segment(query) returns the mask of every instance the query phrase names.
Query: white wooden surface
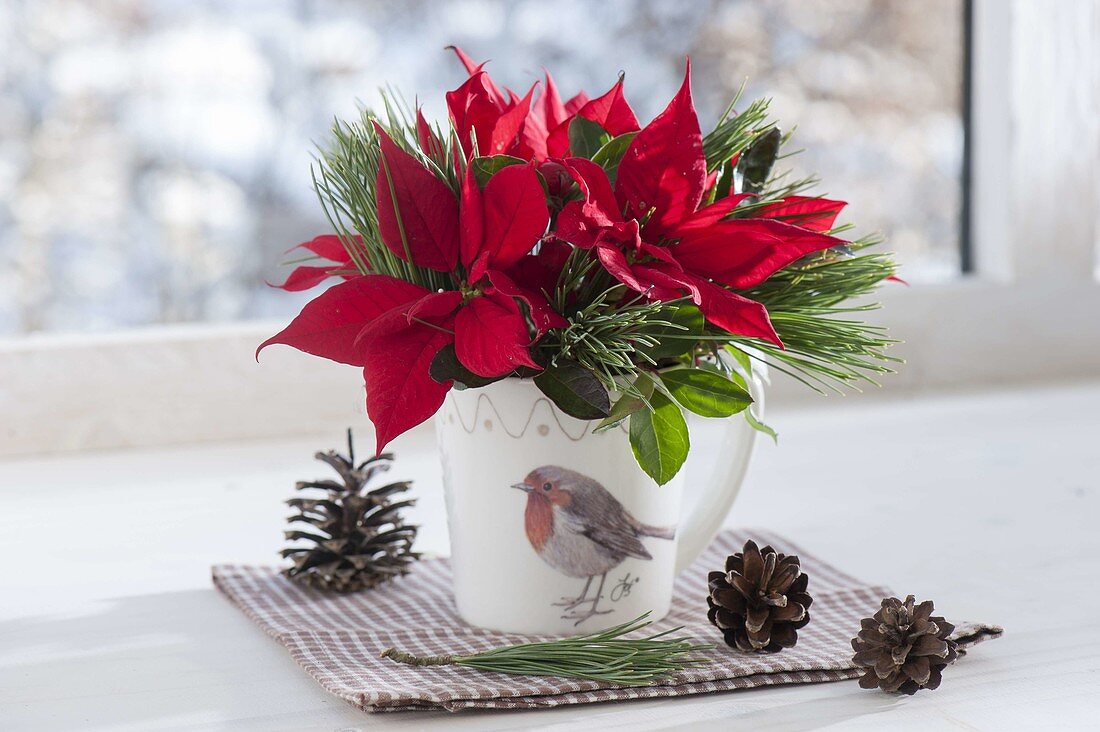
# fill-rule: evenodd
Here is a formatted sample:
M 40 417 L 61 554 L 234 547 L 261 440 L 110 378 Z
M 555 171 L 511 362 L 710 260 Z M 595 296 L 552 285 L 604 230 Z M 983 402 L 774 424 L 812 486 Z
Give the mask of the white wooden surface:
M 272 562 L 280 540 L 284 500 L 296 478 L 313 476 L 322 466 L 309 458 L 314 448 L 340 444 L 339 430 L 310 439 L 10 460 L 0 465 L 0 730 L 310 729 L 519 729 L 677 729 L 706 722 L 746 729 L 1095 729 L 1100 719 L 1100 530 L 1100 383 L 1068 387 L 884 403 L 826 400 L 815 410 L 772 415 L 781 431 L 780 447 L 762 444 L 730 524 L 767 526 L 797 540 L 855 575 L 936 600 L 946 616 L 997 622 L 1008 628 L 1005 638 L 981 646 L 948 671 L 940 691 L 899 699 L 859 690 L 853 682 L 749 691 L 671 700 L 567 708 L 538 712 L 366 715 L 323 693 L 284 652 L 213 591 L 207 575 L 212 562 Z M 430 433 L 420 432 L 398 444 L 399 473 L 416 478 L 424 550 L 446 551 L 445 527 Z M 697 430 L 696 443 L 706 451 L 706 435 Z

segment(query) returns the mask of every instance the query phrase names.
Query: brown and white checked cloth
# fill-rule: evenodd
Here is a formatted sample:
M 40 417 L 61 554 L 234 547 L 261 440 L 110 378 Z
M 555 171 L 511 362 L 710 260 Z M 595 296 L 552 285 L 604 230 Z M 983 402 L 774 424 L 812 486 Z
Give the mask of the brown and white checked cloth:
M 723 532 L 695 562 L 676 579 L 671 614 L 650 627 L 655 631 L 683 625 L 681 633 L 697 643 L 718 643 L 715 649 L 704 654 L 715 662 L 677 674 L 652 686 L 626 687 L 576 679 L 498 674 L 457 667 L 409 667 L 378 657 L 381 650 L 390 646 L 419 655 L 472 653 L 507 644 L 542 639 L 471 628 L 458 618 L 452 597 L 449 559 L 421 560 L 410 575 L 371 591 L 344 596 L 316 591 L 286 580 L 272 567 L 218 566 L 213 568 L 213 582 L 243 612 L 287 648 L 298 664 L 329 692 L 367 711 L 422 709 L 538 708 L 569 704 L 687 695 L 769 685 L 843 680 L 861 675 L 852 665 L 850 639 L 858 632 L 860 619 L 874 613 L 882 598 L 892 594 L 886 587 L 866 585 L 819 560 L 780 537 L 758 531 Z M 742 547 L 747 536 L 783 552 L 798 554 L 809 577 L 813 601 L 810 624 L 800 631 L 797 646 L 772 655 L 743 654 L 726 647 L 705 616 L 706 573 Z M 1001 627 L 958 622 L 955 636 L 964 646 L 1001 635 Z

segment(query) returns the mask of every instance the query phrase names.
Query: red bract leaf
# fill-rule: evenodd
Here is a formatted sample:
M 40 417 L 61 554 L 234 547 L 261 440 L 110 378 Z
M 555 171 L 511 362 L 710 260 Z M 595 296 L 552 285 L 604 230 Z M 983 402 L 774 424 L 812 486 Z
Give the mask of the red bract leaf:
M 517 263 L 507 270 L 507 276 L 524 289 L 548 296 L 553 295 L 561 272 L 571 251 L 571 247 L 560 241 L 544 241 L 540 246 L 537 254 L 524 255 Z
M 659 261 L 670 265 L 677 269 L 684 269 L 675 258 L 672 252 L 666 247 L 657 245 L 653 245 L 643 242 L 640 247 L 641 253 L 649 256 Z
M 536 339 L 541 338 L 549 328 L 565 328 L 568 324 L 565 318 L 555 311 L 550 304 L 546 296 L 539 290 L 534 290 L 522 287 L 506 274 L 498 270 L 489 270 L 486 275 L 496 290 L 504 295 L 522 300 L 528 307 L 532 321 L 536 329 Z M 552 287 L 545 292 L 553 292 Z
M 639 277 L 647 278 L 659 286 L 670 288 L 683 288 L 699 308 L 708 322 L 733 334 L 763 339 L 782 348 L 783 345 L 770 321 L 767 310 L 763 304 L 736 294 L 704 279 L 662 264 L 657 264 L 650 266 L 639 266 L 634 269 Z
M 453 51 L 463 65 L 470 76 L 476 75 L 484 69 L 485 63 L 477 64 L 459 47 L 453 45 L 446 48 Z M 485 77 L 486 87 L 494 104 L 501 105 L 504 103 L 504 97 L 490 77 L 486 73 Z
M 467 158 L 472 157 L 474 148 L 471 138 L 471 132 L 476 140 L 478 149 L 484 156 L 492 148 L 491 142 L 494 128 L 501 116 L 502 100 L 497 100 L 497 92 L 485 72 L 478 72 L 470 77 L 463 85 L 445 95 L 449 112 L 459 139 L 461 147 Z
M 579 158 L 568 158 L 562 162 L 579 187 L 584 198 L 579 201 L 572 201 L 565 205 L 557 218 L 555 230 L 562 239 L 582 248 L 589 248 L 594 245 L 603 230 L 622 221 L 611 185 L 603 168 L 587 159 Z
M 472 60 L 473 59 L 459 47 L 455 45 L 449 45 L 445 49 L 452 51 L 463 65 L 470 76 L 476 73 L 480 70 L 481 66 Z
M 547 135 L 569 116 L 564 106 L 551 76 L 547 70 L 545 74 L 545 89 L 533 103 L 523 128 L 523 144 L 531 152 L 531 158 L 538 162 L 542 162 L 548 157 L 547 144 Z
M 613 137 L 640 129 L 637 119 L 622 93 L 622 78 L 605 94 L 593 100 L 586 101 L 566 118 L 555 126 L 549 127 L 550 133 L 547 140 L 548 154 L 552 157 L 562 157 L 569 153 L 569 124 L 573 116 L 578 116 L 597 123 Z
M 622 220 L 612 186 L 605 170 L 599 165 L 585 158 L 571 157 L 562 161 L 579 186 L 584 197 L 588 215 L 606 225 Z
M 623 81 L 621 76 L 617 83 L 605 94 L 588 102 L 578 110 L 576 115 L 597 123 L 612 136 L 617 136 L 625 133 L 639 130 L 639 123 L 632 109 L 623 95 Z
M 275 344 L 284 344 L 310 354 L 353 365 L 363 365 L 362 355 L 355 347 L 356 339 L 362 329 L 384 313 L 423 297 L 428 291 L 416 285 L 383 275 L 365 275 L 333 286 L 305 305 L 299 315 L 282 331 L 261 344 L 256 355 L 265 347 Z
M 304 249 L 320 257 L 336 262 L 350 264 L 351 258 L 339 237 L 334 234 L 316 236 L 309 241 L 301 243 L 289 250 Z M 356 234 L 355 239 L 361 242 L 361 238 Z
M 609 245 L 596 247 L 596 254 L 604 269 L 619 281 L 638 292 L 645 293 L 652 289 L 653 285 L 650 281 L 639 279 L 623 253 L 616 247 Z M 653 294 L 653 299 L 663 300 L 668 299 L 660 294 Z
M 376 189 L 379 230 L 384 243 L 396 256 L 419 266 L 440 271 L 450 271 L 455 267 L 459 255 L 458 203 L 451 189 L 418 161 L 395 144 L 382 128 L 376 123 L 382 154 L 377 175 Z
M 485 216 L 483 250 L 489 252 L 488 266 L 498 269 L 507 269 L 534 247 L 545 232 L 549 219 L 545 194 L 532 165 L 515 165 L 503 168 L 490 178 L 483 193 L 483 200 Z
M 847 203 L 842 201 L 800 196 L 789 196 L 781 201 L 762 208 L 757 215 L 764 218 L 780 219 L 789 224 L 819 232 L 825 232 L 833 228 L 836 218 Z
M 565 103 L 565 110 L 568 116 L 574 115 L 589 101 L 589 97 L 584 91 L 579 92 Z
M 444 323 L 449 323 L 452 316 L 461 303 L 463 296 L 459 291 L 445 291 L 428 294 L 410 305 L 407 310 L 407 317 L 410 322 L 419 321 L 440 326 Z
M 453 335 L 437 328 L 416 322 L 409 323 L 405 308 L 399 307 L 384 314 L 364 329 L 360 344 L 364 359 L 364 373 L 367 412 L 376 430 L 377 452 L 381 453 L 392 439 L 431 417 L 441 405 L 453 382 L 439 383 L 429 376 L 429 366 L 438 351 L 453 340 Z
M 548 155 L 547 148 L 547 140 L 548 134 L 546 129 L 545 114 L 545 96 L 540 96 L 533 104 L 530 112 L 523 126 L 521 148 L 529 155 L 520 157 L 526 157 L 537 162 L 545 161 Z
M 334 266 L 298 266 L 288 276 L 283 284 L 268 284 L 273 287 L 291 292 L 308 290 L 334 275 L 334 272 L 345 268 L 341 265 Z
M 680 285 L 669 285 L 666 278 L 662 278 L 662 283 L 655 282 L 647 269 L 630 265 L 625 256 L 619 249 L 613 246 L 598 246 L 596 250 L 597 256 L 605 270 L 625 285 L 637 292 L 645 294 L 649 299 L 663 301 L 676 299 L 680 297 Z
M 494 123 L 489 141 L 489 148 L 479 148 L 479 155 L 488 155 L 507 154 L 515 152 L 523 132 L 525 123 L 529 115 L 531 102 L 535 86 L 532 87 L 523 98 L 512 102 L 512 106 L 503 112 Z
M 743 201 L 753 197 L 753 194 L 743 193 L 731 195 L 697 211 L 681 222 L 670 232 L 670 237 L 677 238 L 690 234 L 706 230 L 715 225 L 731 212 Z
M 548 124 L 546 139 L 546 158 L 562 158 L 570 155 L 569 130 L 570 123 L 590 101 L 585 93 L 581 92 L 564 105 L 567 116 L 555 125 Z
M 593 247 L 603 229 L 603 225 L 595 222 L 585 212 L 585 203 L 581 201 L 571 201 L 564 206 L 557 216 L 555 227 L 555 234 L 562 239 L 578 247 L 587 249 Z
M 562 101 L 555 83 L 549 71 L 545 71 L 545 92 L 542 97 L 544 118 L 547 130 L 552 129 L 569 117 L 570 113 Z
M 549 158 L 561 158 L 569 155 L 570 149 L 568 135 L 569 120 L 566 120 L 550 131 L 547 137 L 547 154 Z
M 626 208 L 628 217 L 643 219 L 653 211 L 645 225 L 648 240 L 658 238 L 697 209 L 705 186 L 706 164 L 702 148 L 702 136 L 690 93 L 690 63 L 682 87 L 663 112 L 637 134 L 625 152 L 617 172 L 616 193 L 620 205 Z
M 477 182 L 473 166 L 468 164 L 461 188 L 460 209 L 460 223 L 461 261 L 468 269 L 481 251 L 484 238 L 484 225 L 483 194 Z
M 523 316 L 515 302 L 511 298 L 500 293 L 487 293 L 470 301 L 455 315 L 455 346 L 457 359 L 468 369 L 479 376 L 492 377 L 505 374 L 520 366 L 540 368 L 531 358 L 528 350 L 531 340 Z
M 844 244 L 842 240 L 817 232 L 768 219 L 732 219 L 719 222 L 707 229 L 685 235 L 672 250 L 674 256 L 683 267 L 739 289 L 744 289 L 758 285 L 778 270 L 812 252 Z
M 617 222 L 602 231 L 597 239 L 597 243 L 612 244 L 631 252 L 640 252 L 642 247 L 639 224 L 635 219 L 624 222 Z
M 423 116 L 422 112 L 418 108 L 416 125 L 418 141 L 420 147 L 423 152 L 434 160 L 443 160 L 444 150 L 442 142 L 435 134 Z

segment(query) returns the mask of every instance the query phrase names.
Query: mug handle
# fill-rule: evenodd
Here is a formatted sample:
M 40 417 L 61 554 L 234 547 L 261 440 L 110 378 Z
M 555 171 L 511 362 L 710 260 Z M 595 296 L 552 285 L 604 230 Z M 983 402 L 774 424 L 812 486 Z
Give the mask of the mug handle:
M 739 492 L 748 467 L 758 433 L 740 413 L 727 419 L 718 458 L 713 468 L 710 480 L 698 491 L 685 491 L 685 498 L 689 498 L 693 492 L 696 496 L 692 504 L 687 506 L 679 525 L 675 571 L 678 574 L 695 560 L 714 538 L 722 526 Z M 764 417 L 764 387 L 767 380 L 766 365 L 757 362 L 748 381 L 749 390 L 754 402 L 749 408 L 759 421 Z

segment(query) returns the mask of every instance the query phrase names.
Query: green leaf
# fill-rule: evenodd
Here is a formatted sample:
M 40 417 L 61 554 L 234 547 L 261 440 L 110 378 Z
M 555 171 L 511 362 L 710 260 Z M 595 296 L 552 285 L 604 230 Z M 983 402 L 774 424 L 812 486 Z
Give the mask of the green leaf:
M 625 152 L 637 134 L 637 132 L 629 132 L 615 137 L 602 146 L 592 157 L 592 161 L 604 168 L 612 185 L 615 183 L 618 167 Z
M 610 399 L 606 389 L 594 373 L 575 362 L 562 362 L 555 366 L 548 366 L 544 371 L 534 378 L 534 383 L 555 405 L 565 413 L 576 418 L 585 420 L 600 419 L 608 416 L 610 412 Z
M 604 128 L 597 123 L 576 115 L 569 125 L 568 133 L 571 155 L 592 159 L 596 153 L 610 141 L 610 136 Z
M 660 378 L 669 392 L 680 405 L 696 414 L 706 417 L 728 417 L 745 409 L 754 401 L 746 390 L 731 380 L 720 374 L 700 369 L 684 368 L 661 373 Z
M 688 336 L 695 335 L 703 335 L 706 321 L 698 308 L 690 303 L 663 309 L 655 319 L 665 320 L 673 324 L 672 326 L 660 326 L 646 332 L 658 340 L 658 344 L 652 348 L 638 347 L 638 351 L 657 361 L 662 359 L 675 358 L 691 351 L 698 342 Z
M 453 380 L 457 388 L 472 388 L 481 387 L 499 380 L 505 377 L 483 377 L 469 371 L 457 358 L 454 345 L 450 344 L 442 348 L 433 359 L 429 367 L 429 374 L 433 380 L 442 383 Z
M 669 482 L 681 468 L 689 452 L 690 442 L 686 422 L 679 406 L 660 392 L 655 392 L 651 398 L 652 410 L 639 410 L 630 416 L 629 437 L 632 450 L 638 463 L 646 473 L 660 485 Z
M 743 412 L 746 420 L 752 428 L 771 437 L 774 443 L 778 444 L 778 435 L 776 431 L 766 424 L 758 420 L 752 413 L 751 409 L 747 409 Z
M 765 132 L 756 137 L 739 159 L 737 165 L 737 177 L 741 180 L 740 192 L 747 193 L 757 193 L 765 187 L 773 166 L 778 156 L 782 135 L 778 127 L 772 127 Z
M 470 163 L 474 168 L 475 177 L 479 186 L 483 188 L 491 177 L 502 169 L 514 165 L 523 165 L 527 162 L 519 158 L 507 155 L 497 155 L 493 156 L 476 157 Z
M 609 415 L 594 428 L 594 432 L 603 431 L 614 427 L 639 410 L 647 407 L 647 402 L 654 391 L 654 382 L 646 375 L 642 373 L 634 383 L 634 387 L 645 399 L 629 394 L 623 393 L 616 401 L 612 407 Z

